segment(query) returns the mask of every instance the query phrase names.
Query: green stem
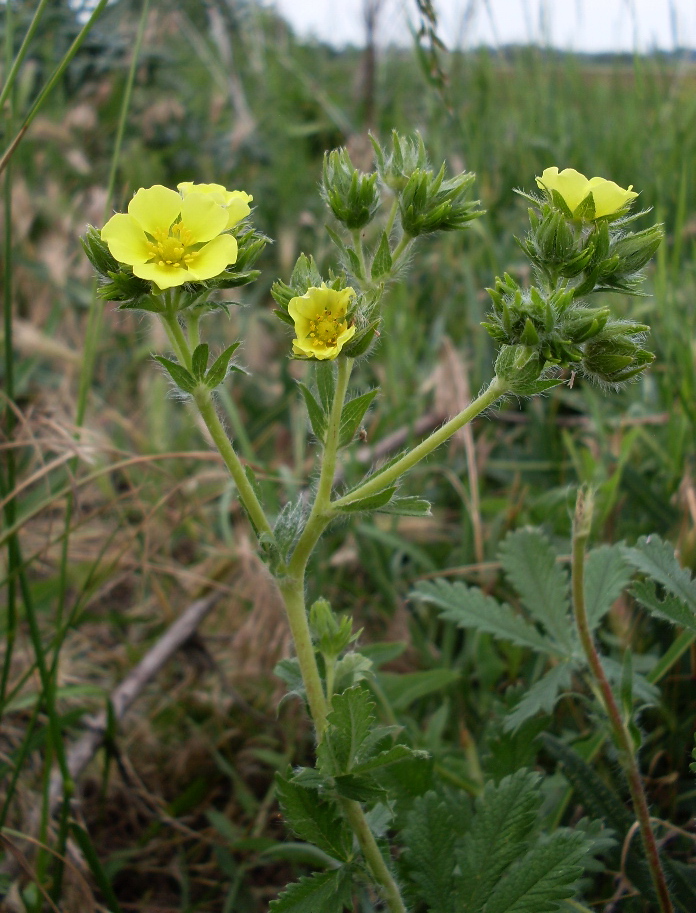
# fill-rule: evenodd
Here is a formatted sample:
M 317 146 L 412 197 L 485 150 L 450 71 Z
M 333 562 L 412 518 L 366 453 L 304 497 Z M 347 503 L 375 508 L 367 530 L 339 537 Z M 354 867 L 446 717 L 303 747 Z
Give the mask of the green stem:
M 638 765 L 631 735 L 606 676 L 594 643 L 586 609 L 584 584 L 585 570 L 585 550 L 591 527 L 594 497 L 590 489 L 581 488 L 578 494 L 573 525 L 572 564 L 572 590 L 574 615 L 581 644 L 591 671 L 599 688 L 599 692 L 628 781 L 635 813 L 639 824 L 647 859 L 658 900 L 661 913 L 674 913 L 659 855 L 657 843 L 651 824 L 648 803 Z
M 172 305 L 172 299 L 168 297 L 167 302 L 168 308 L 166 312 L 161 315 L 164 326 L 175 353 L 179 362 L 190 371 L 192 366 L 192 357 L 189 343 L 179 322 L 177 314 Z
M 413 240 L 408 234 L 404 234 L 394 250 L 392 254 L 392 270 L 396 267 L 398 261 L 407 249 Z
M 395 221 L 396 215 L 398 211 L 398 197 L 395 197 L 390 210 L 385 228 L 388 238 L 392 231 Z
M 369 276 L 368 276 L 361 231 L 357 229 L 352 230 L 352 235 L 362 274 L 362 278 L 365 283 L 369 283 Z
M 401 897 L 399 889 L 381 853 L 359 803 L 350 799 L 341 798 L 340 803 L 346 817 L 353 830 L 376 883 L 381 889 L 391 913 L 406 913 L 406 908 Z
M 36 9 L 31 22 L 16 56 L 11 66 L 5 83 L 0 94 L 0 110 L 2 110 L 8 97 L 9 93 L 13 86 L 22 63 L 38 26 L 45 7 L 50 0 L 40 0 L 39 4 Z M 12 49 L 10 44 L 10 53 L 6 57 L 6 62 L 11 59 L 11 53 Z M 9 28 L 7 34 L 12 34 L 12 30 Z
M 509 388 L 507 383 L 496 375 L 487 388 L 462 411 L 397 461 L 391 464 L 382 472 L 377 472 L 357 488 L 332 503 L 331 507 L 335 509 L 383 490 L 400 477 L 452 436 L 458 430 L 488 408 L 508 392 Z
M 200 343 L 200 330 L 199 326 L 200 322 L 200 314 L 189 312 L 187 315 L 187 327 L 189 344 L 191 351 L 194 351 Z

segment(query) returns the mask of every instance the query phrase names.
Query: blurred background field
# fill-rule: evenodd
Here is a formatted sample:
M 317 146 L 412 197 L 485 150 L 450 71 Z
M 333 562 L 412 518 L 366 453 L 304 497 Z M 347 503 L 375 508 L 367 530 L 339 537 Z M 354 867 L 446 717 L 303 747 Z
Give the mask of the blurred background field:
M 354 612 L 366 642 L 403 643 L 382 651 L 389 671 L 434 673 L 409 692 L 385 690 L 396 718 L 456 781 L 477 789 L 477 757 L 486 754 L 492 711 L 525 676 L 525 660 L 482 637 L 466 639 L 406 598 L 415 581 L 445 575 L 497 587 L 496 548 L 508 530 L 540 524 L 562 551 L 567 547 L 575 489 L 581 481 L 599 485 L 600 539 L 617 542 L 657 531 L 676 545 L 683 564 L 696 571 L 696 257 L 696 58 L 689 52 L 589 56 L 527 46 L 448 51 L 435 40 L 438 25 L 414 4 L 412 16 L 423 32 L 405 47 L 337 48 L 298 38 L 273 9 L 235 0 L 152 2 L 147 12 L 110 202 L 107 198 L 116 136 L 143 5 L 119 0 L 107 6 L 36 116 L 5 171 L 3 380 L 2 479 L 5 662 L 2 667 L 2 822 L 21 849 L 6 849 L 0 879 L 6 910 L 42 909 L 35 882 L 46 883 L 62 910 L 113 909 L 108 884 L 123 911 L 263 911 L 287 880 L 321 862 L 312 850 L 287 840 L 272 795 L 274 773 L 313 751 L 301 706 L 288 701 L 276 712 L 283 687 L 271 670 L 289 651 L 289 635 L 224 468 L 150 356 L 167 350 L 147 319 L 94 301 L 92 270 L 78 242 L 88 223 L 99 226 L 141 186 L 210 180 L 254 194 L 255 224 L 273 240 L 261 260 L 261 280 L 235 295 L 230 317 L 211 317 L 221 346 L 241 338 L 240 361 L 248 370 L 219 396 L 225 422 L 277 511 L 311 475 L 313 450 L 295 382 L 305 368 L 289 360 L 289 331 L 272 316 L 271 283 L 288 275 L 303 250 L 330 266 L 326 214 L 318 190 L 324 151 L 347 144 L 357 167 L 372 167 L 368 133 L 421 132 L 436 164 L 476 172 L 475 193 L 488 213 L 469 230 L 420 247 L 404 283 L 391 291 L 377 355 L 357 369 L 356 387 L 382 386 L 361 440 L 348 453 L 344 477 L 356 480 L 390 434 L 403 444 L 459 409 L 492 375 L 492 346 L 479 325 L 487 310 L 486 288 L 505 270 L 524 280 L 526 265 L 515 239 L 526 231 L 526 203 L 513 189 L 535 190 L 534 176 L 553 163 L 635 187 L 648 214 L 637 227 L 664 221 L 667 239 L 648 271 L 644 298 L 612 297 L 616 311 L 651 325 L 656 364 L 639 381 L 617 395 L 577 380 L 531 402 L 509 402 L 410 474 L 405 487 L 433 501 L 432 518 L 364 521 L 330 532 L 315 557 L 312 592 Z M 71 861 L 55 886 L 61 828 L 47 814 L 52 757 L 33 638 L 39 635 L 66 744 L 78 739 L 88 715 L 104 709 L 108 695 L 177 616 L 202 594 L 222 594 L 200 631 L 146 689 L 78 783 L 79 816 L 96 857 L 85 877 Z M 665 705 L 652 711 L 644 767 L 651 772 L 654 801 L 665 816 L 688 821 L 694 799 L 684 800 L 695 655 L 687 653 L 665 685 Z M 4 148 L 85 21 L 80 9 L 64 0 L 52 0 L 41 14 L 13 92 L 5 103 Z M 608 647 L 664 652 L 672 636 L 655 623 L 637 619 L 626 600 L 613 608 L 606 634 Z M 38 5 L 22 0 L 4 8 L 5 77 Z M 48 849 L 31 852 L 18 835 L 28 833 Z

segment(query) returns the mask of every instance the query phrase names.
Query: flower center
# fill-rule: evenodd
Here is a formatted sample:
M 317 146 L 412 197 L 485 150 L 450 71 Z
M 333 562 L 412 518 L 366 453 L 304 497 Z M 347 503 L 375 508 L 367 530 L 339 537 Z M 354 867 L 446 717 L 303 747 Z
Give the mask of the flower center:
M 341 331 L 342 318 L 334 316 L 329 309 L 322 312 L 318 312 L 314 318 L 310 320 L 310 329 L 309 336 L 318 347 L 331 347 L 335 346 L 337 342 L 337 338 Z
M 151 262 L 154 261 L 159 266 L 170 266 L 182 268 L 187 268 L 195 257 L 195 251 L 188 250 L 194 240 L 191 232 L 185 228 L 182 222 L 176 222 L 168 230 L 162 229 L 155 229 L 152 241 L 148 240 L 147 244 L 151 254 Z

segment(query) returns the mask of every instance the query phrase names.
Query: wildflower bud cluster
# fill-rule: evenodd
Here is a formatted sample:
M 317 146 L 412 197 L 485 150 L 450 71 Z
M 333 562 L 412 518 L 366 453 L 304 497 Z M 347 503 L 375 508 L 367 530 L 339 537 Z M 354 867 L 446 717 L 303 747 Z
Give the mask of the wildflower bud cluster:
M 591 304 L 587 296 L 598 291 L 616 291 L 631 295 L 639 294 L 640 272 L 654 254 L 664 235 L 660 224 L 633 234 L 625 227 L 642 213 L 628 215 L 628 208 L 637 194 L 601 178 L 588 179 L 571 168 L 559 173 L 557 168 L 547 169 L 536 181 L 545 194 L 543 198 L 523 194 L 536 205 L 529 212 L 531 230 L 519 243 L 531 262 L 539 284 L 525 290 L 508 274 L 496 279 L 494 288 L 488 290 L 494 307 L 483 325 L 495 341 L 506 346 L 523 346 L 536 352 L 541 373 L 554 366 L 573 369 L 601 383 L 617 386 L 639 375 L 655 357 L 643 345 L 649 327 L 639 322 L 615 318 L 608 307 Z

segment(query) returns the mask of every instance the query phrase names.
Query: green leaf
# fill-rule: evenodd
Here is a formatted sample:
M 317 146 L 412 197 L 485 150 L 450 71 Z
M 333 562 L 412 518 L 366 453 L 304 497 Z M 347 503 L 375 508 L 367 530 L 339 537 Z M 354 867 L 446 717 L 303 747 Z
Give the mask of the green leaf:
M 112 913 L 123 913 L 118 901 L 109 878 L 94 847 L 88 832 L 76 823 L 70 822 L 69 828 L 78 845 L 102 894 Z
M 352 772 L 355 774 L 361 774 L 389 766 L 396 763 L 417 758 L 427 759 L 428 755 L 426 751 L 417 751 L 403 744 L 397 744 L 366 761 L 355 765 Z
M 362 355 L 366 352 L 375 337 L 380 321 L 376 320 L 369 325 L 358 330 L 352 338 L 346 344 L 343 349 L 343 354 L 352 358 L 356 358 Z
M 335 365 L 333 361 L 329 360 L 322 362 L 317 362 L 315 369 L 315 376 L 320 402 L 324 412 L 328 415 L 332 407 L 334 399 L 336 382 Z
M 157 361 L 165 368 L 178 387 L 183 391 L 187 393 L 191 393 L 197 388 L 197 381 L 187 369 L 175 362 L 161 356 L 154 356 Z
M 362 803 L 387 802 L 387 793 L 384 787 L 380 786 L 371 776 L 358 776 L 352 773 L 350 774 L 338 775 L 334 777 L 335 791 L 341 796 Z
M 556 643 L 543 635 L 532 625 L 516 614 L 510 606 L 484 594 L 480 589 L 466 586 L 463 582 L 452 583 L 442 580 L 420 582 L 412 596 L 433 604 L 441 608 L 441 618 L 454 622 L 461 628 L 471 628 L 540 652 L 559 657 L 565 658 L 565 654 L 560 651 Z
M 562 692 L 570 687 L 571 682 L 572 662 L 563 662 L 553 667 L 541 679 L 525 690 L 523 697 L 510 713 L 505 717 L 503 726 L 506 731 L 515 731 L 525 722 L 540 712 L 551 714 Z
M 392 256 L 387 232 L 383 230 L 379 244 L 375 253 L 371 268 L 371 278 L 374 280 L 390 272 L 392 268 Z
M 582 864 L 590 848 L 583 834 L 564 829 L 559 829 L 550 836 L 539 841 L 526 855 L 519 859 L 506 876 L 497 884 L 486 905 L 486 913 L 552 913 L 557 910 L 561 901 L 575 894 L 576 884 L 583 872 Z
M 281 809 L 291 829 L 298 837 L 315 845 L 332 857 L 344 862 L 350 859 L 352 848 L 352 832 L 334 802 L 321 799 L 317 791 L 297 784 L 284 778 L 280 774 L 276 774 L 276 789 Z
M 381 509 L 381 512 L 386 513 L 403 516 L 415 516 L 420 517 L 427 516 L 431 516 L 431 505 L 429 501 L 413 496 L 407 496 L 394 498 Z
M 339 439 L 339 447 L 347 446 L 352 440 L 363 419 L 366 412 L 378 392 L 376 388 L 356 397 L 347 402 L 344 406 L 341 415 Z
M 696 633 L 696 615 L 683 601 L 675 597 L 667 595 L 663 598 L 659 597 L 655 583 L 649 580 L 636 582 L 629 590 L 632 596 L 654 615 L 673 624 L 681 626 Z
M 443 799 L 433 790 L 416 799 L 408 818 L 408 824 L 401 834 L 405 847 L 404 854 L 408 864 L 408 873 L 417 886 L 421 899 L 426 902 L 430 913 L 451 913 L 462 908 L 457 902 L 458 897 L 455 852 L 456 845 L 462 834 L 463 828 L 468 822 L 464 816 L 455 814 L 451 803 Z
M 327 730 L 318 750 L 319 767 L 322 772 L 334 776 L 350 773 L 359 751 L 368 736 L 376 721 L 373 711 L 374 707 L 370 693 L 363 685 L 359 684 L 340 694 L 334 695 L 332 702 L 332 709 L 327 718 Z
M 306 385 L 298 381 L 298 385 L 305 401 L 312 430 L 315 436 L 320 442 L 324 441 L 326 431 L 327 419 L 326 415 L 314 396 Z
M 382 672 L 377 674 L 377 679 L 393 710 L 398 711 L 405 710 L 416 700 L 431 694 L 437 693 L 450 686 L 459 680 L 460 675 L 459 671 L 445 668 L 399 674 Z
M 696 584 L 689 571 L 681 567 L 675 555 L 673 547 L 656 535 L 640 538 L 634 548 L 623 548 L 623 554 L 636 569 L 664 586 L 666 590 L 683 602 L 690 610 L 692 615 L 696 615 Z
M 566 570 L 556 561 L 557 557 L 549 542 L 538 530 L 523 529 L 507 535 L 500 548 L 500 557 L 506 576 L 519 593 L 522 603 L 533 618 L 540 622 L 553 638 L 569 655 L 572 651 L 573 627 L 569 619 L 568 578 Z
M 203 379 L 207 370 L 209 354 L 209 346 L 205 343 L 200 343 L 194 350 L 192 356 L 192 375 L 199 381 Z
M 632 576 L 632 572 L 622 554 L 622 547 L 617 545 L 605 545 L 591 551 L 588 555 L 585 567 L 585 600 L 589 623 L 592 629 L 596 628 L 603 617 L 628 584 Z
M 305 502 L 301 495 L 296 500 L 287 502 L 282 509 L 277 518 L 274 527 L 274 538 L 283 561 L 287 560 L 292 547 L 303 528 L 305 515 Z
M 396 486 L 392 486 L 376 494 L 340 505 L 336 508 L 343 512 L 359 512 L 364 511 L 377 510 L 381 508 L 389 502 L 396 490 Z
M 228 367 L 231 358 L 234 353 L 241 343 L 236 342 L 225 349 L 215 361 L 208 371 L 204 381 L 210 390 L 214 389 L 222 383 L 227 375 Z
M 301 878 L 299 882 L 293 884 L 277 899 L 270 903 L 269 913 L 340 913 L 347 907 L 352 907 L 352 879 L 350 870 L 343 868 L 330 872 L 317 873 L 307 878 Z

